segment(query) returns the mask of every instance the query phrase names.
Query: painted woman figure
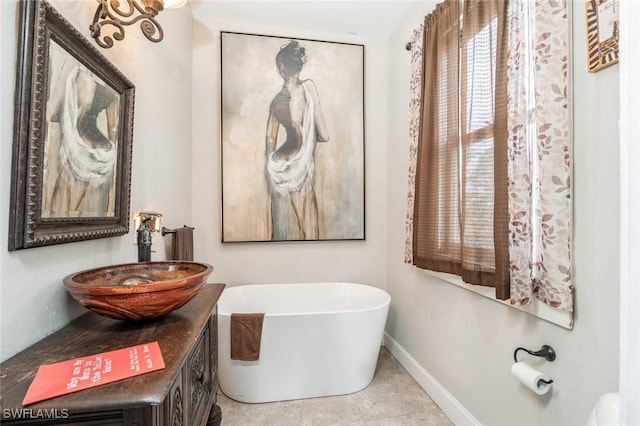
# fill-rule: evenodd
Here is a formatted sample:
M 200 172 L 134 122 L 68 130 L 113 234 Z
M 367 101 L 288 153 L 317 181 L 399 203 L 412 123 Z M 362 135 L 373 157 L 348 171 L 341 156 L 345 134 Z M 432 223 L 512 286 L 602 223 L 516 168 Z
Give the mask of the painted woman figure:
M 283 87 L 271 102 L 266 134 L 267 176 L 271 194 L 272 240 L 281 240 L 296 239 L 313 240 L 319 238 L 317 201 L 314 186 L 314 154 L 316 142 L 327 142 L 329 138 L 316 87 L 312 80 L 300 80 L 300 73 L 306 60 L 305 49 L 296 41 L 292 41 L 282 47 L 276 56 L 276 66 L 284 81 Z
M 115 215 L 115 173 L 117 150 L 116 131 L 117 127 L 118 97 L 115 91 L 100 81 L 87 69 L 68 57 L 61 65 L 58 78 L 48 100 L 48 136 L 45 159 L 45 187 L 43 191 L 42 208 L 42 217 L 74 217 L 85 216 L 108 217 Z

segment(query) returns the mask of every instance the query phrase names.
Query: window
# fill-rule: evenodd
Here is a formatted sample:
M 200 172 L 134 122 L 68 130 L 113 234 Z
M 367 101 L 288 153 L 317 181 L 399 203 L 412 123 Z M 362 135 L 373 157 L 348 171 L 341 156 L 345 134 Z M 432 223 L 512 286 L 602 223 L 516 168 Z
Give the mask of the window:
M 446 0 L 424 19 L 424 29 L 413 31 L 411 64 L 409 196 L 405 261 L 425 269 L 458 275 L 464 282 L 487 287 L 463 284 L 450 275 L 437 275 L 476 292 L 503 300 L 515 307 L 541 316 L 550 321 L 571 328 L 573 322 L 572 247 L 572 165 L 570 33 L 570 1 L 553 2 L 466 0 Z
M 507 222 L 506 185 L 506 69 L 499 69 L 506 63 L 503 37 L 505 2 L 466 2 L 462 15 L 459 1 L 448 1 L 438 6 L 425 22 L 423 67 L 424 90 L 421 114 L 421 125 L 417 158 L 413 250 L 413 263 L 423 268 L 460 275 L 466 283 L 496 287 L 497 298 L 509 298 L 508 259 L 506 249 Z

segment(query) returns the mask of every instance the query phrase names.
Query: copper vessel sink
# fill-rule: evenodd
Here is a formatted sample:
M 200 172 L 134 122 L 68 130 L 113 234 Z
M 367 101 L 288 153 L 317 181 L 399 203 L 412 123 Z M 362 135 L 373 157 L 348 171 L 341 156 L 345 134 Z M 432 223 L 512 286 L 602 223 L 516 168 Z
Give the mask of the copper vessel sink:
M 203 263 L 180 261 L 158 261 L 113 265 L 83 271 L 72 274 L 63 279 L 64 286 L 76 300 L 92 311 L 102 315 L 121 320 L 144 320 L 163 316 L 184 305 L 195 296 L 206 282 L 213 269 L 211 265 Z

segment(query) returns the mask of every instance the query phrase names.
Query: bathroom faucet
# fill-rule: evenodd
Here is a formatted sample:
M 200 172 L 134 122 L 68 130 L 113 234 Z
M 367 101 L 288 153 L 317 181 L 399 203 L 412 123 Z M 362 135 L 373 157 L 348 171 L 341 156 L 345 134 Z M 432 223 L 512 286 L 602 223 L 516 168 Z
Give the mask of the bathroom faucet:
M 151 248 L 152 240 L 151 229 L 147 223 L 148 219 L 143 221 L 137 231 L 138 260 L 138 262 L 149 262 L 151 259 Z

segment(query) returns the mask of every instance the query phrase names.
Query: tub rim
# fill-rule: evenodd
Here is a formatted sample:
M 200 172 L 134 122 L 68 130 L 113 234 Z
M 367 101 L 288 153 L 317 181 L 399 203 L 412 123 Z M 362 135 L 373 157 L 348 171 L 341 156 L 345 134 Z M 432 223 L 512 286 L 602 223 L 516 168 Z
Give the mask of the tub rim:
M 307 316 L 312 315 L 330 315 L 356 313 L 360 313 L 378 310 L 390 306 L 391 299 L 391 295 L 385 290 L 375 286 L 356 282 L 340 281 L 331 281 L 319 282 L 293 282 L 271 283 L 253 283 L 234 285 L 226 287 L 221 296 L 222 298 L 226 292 L 236 289 L 249 287 L 309 285 L 313 286 L 330 284 L 341 285 L 347 285 L 361 287 L 365 287 L 381 292 L 385 299 L 382 303 L 378 303 L 366 308 L 358 309 L 346 309 L 326 311 L 295 311 L 283 313 L 271 313 L 265 312 L 265 317 Z M 225 311 L 221 308 L 222 304 L 220 300 L 218 303 L 218 316 L 230 317 L 231 313 L 252 313 L 257 311 L 250 311 L 238 310 L 231 312 Z

